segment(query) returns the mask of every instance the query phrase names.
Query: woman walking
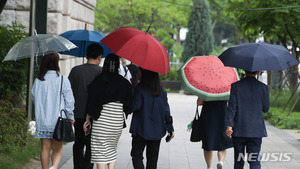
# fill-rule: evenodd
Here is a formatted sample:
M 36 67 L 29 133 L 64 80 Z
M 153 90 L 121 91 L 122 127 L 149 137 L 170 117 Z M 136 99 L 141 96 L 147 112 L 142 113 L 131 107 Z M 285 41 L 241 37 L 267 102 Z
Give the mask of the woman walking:
M 218 160 L 219 160 L 217 164 L 217 169 L 222 169 L 224 160 L 225 160 L 226 154 L 226 149 L 233 147 L 232 140 L 226 136 L 225 131 L 226 131 L 225 118 L 225 112 L 227 105 L 227 101 L 204 101 L 203 99 L 199 98 L 197 100 L 197 104 L 198 106 L 203 105 L 200 117 L 201 124 L 202 142 L 202 147 L 204 151 L 204 155 L 207 166 L 207 169 L 212 169 L 212 159 L 213 151 L 217 151 Z
M 170 110 L 168 102 L 167 95 L 166 91 L 161 87 L 160 81 L 158 73 L 143 69 L 141 69 L 141 79 L 135 90 L 135 92 L 132 107 L 133 115 L 130 129 L 130 133 L 132 133 L 132 146 L 131 153 L 133 165 L 134 169 L 144 169 L 143 158 L 143 152 L 146 146 L 146 156 L 147 160 L 146 169 L 156 169 L 159 153 L 161 138 L 165 136 L 167 131 L 169 136 L 174 134 L 174 131 L 172 117 L 170 114 Z
M 130 83 L 122 76 L 118 74 L 119 62 L 119 57 L 113 54 L 109 54 L 105 59 L 102 73 L 88 86 L 88 91 L 87 112 L 86 121 L 84 125 L 85 126 L 89 124 L 90 128 L 92 128 L 91 143 L 91 163 L 97 164 L 97 169 L 105 169 L 107 164 L 109 169 L 114 169 L 117 155 L 117 145 L 123 129 L 124 125 L 124 113 L 128 114 L 129 108 L 132 98 L 132 88 Z M 86 131 L 89 129 L 84 126 L 84 130 Z M 94 119 L 92 124 L 90 118 Z
M 51 157 L 52 165 L 51 169 L 57 169 L 61 159 L 62 155 L 62 150 L 63 142 L 57 141 L 52 138 L 59 114 L 61 109 L 65 109 L 69 116 L 72 121 L 72 125 L 75 123 L 73 114 L 74 104 L 74 99 L 70 83 L 67 77 L 64 77 L 59 73 L 60 69 L 58 63 L 59 59 L 59 55 L 56 53 L 52 53 L 46 55 L 42 57 L 40 68 L 38 72 L 37 77 L 34 82 L 32 89 L 32 93 L 33 101 L 35 105 L 35 111 L 36 127 L 35 138 L 40 138 L 41 142 L 41 151 L 40 155 L 41 163 L 43 169 L 49 169 L 50 157 L 50 153 L 52 149 Z M 61 98 L 61 103 L 59 102 Z

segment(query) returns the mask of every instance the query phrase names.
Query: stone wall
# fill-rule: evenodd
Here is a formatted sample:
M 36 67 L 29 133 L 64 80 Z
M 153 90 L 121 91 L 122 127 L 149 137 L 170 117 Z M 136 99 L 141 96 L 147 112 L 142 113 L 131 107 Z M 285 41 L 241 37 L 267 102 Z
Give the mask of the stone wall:
M 64 32 L 69 30 L 84 29 L 87 22 L 87 30 L 94 30 L 94 10 L 96 6 L 97 0 L 48 0 L 48 6 L 47 29 L 47 33 L 52 34 L 60 34 Z M 29 32 L 30 12 L 30 0 L 8 0 L 3 11 L 0 16 L 1 16 L 0 25 L 5 25 L 10 24 L 14 21 L 21 23 L 26 27 L 26 32 L 30 33 Z M 61 55 L 61 59 L 60 63 L 61 73 L 65 75 L 68 75 L 72 67 L 83 63 L 83 59 L 65 55 Z

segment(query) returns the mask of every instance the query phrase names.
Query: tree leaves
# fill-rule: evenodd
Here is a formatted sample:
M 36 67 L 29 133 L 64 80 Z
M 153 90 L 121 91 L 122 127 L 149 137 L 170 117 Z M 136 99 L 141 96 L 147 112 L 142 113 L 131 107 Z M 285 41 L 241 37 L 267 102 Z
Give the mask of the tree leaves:
M 105 33 L 109 33 L 119 28 L 128 26 L 144 31 L 151 25 L 151 27 L 148 33 L 154 35 L 167 49 L 173 46 L 174 42 L 172 34 L 179 34 L 179 30 L 183 27 L 186 27 L 187 22 L 191 9 L 188 7 L 177 5 L 160 0 L 154 0 L 150 1 L 144 0 L 111 0 L 109 1 L 98 1 L 95 13 L 95 27 L 97 31 Z M 172 2 L 177 3 L 179 2 L 188 4 L 193 0 L 172 0 Z

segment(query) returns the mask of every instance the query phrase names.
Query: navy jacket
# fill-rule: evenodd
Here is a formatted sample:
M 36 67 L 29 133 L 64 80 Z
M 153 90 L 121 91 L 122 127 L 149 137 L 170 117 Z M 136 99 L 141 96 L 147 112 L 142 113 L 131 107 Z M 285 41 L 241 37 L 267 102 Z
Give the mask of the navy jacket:
M 138 85 L 135 91 L 132 107 L 133 115 L 131 123 L 130 132 L 134 135 L 139 135 L 147 140 L 159 140 L 166 135 L 166 131 L 170 132 L 174 131 L 172 123 L 173 123 L 172 118 L 170 114 L 170 110 L 167 97 L 167 93 L 164 89 L 160 97 L 152 97 L 150 91 L 141 86 Z
M 269 94 L 267 85 L 259 81 L 255 77 L 249 76 L 241 80 L 232 84 L 231 87 L 231 91 L 226 113 L 227 113 L 227 126 L 232 126 L 233 130 L 232 136 L 237 137 L 249 137 L 253 138 L 263 137 L 267 137 L 267 133 L 264 121 L 262 112 L 268 112 L 270 105 Z

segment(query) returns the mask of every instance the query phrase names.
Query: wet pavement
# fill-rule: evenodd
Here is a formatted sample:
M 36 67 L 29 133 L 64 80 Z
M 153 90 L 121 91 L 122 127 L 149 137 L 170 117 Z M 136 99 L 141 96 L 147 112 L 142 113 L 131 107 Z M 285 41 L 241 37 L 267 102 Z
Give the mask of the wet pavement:
M 194 117 L 197 97 L 192 95 L 188 95 L 171 93 L 168 96 L 172 116 L 174 121 L 175 135 L 174 139 L 170 143 L 166 143 L 164 139 L 162 139 L 158 163 L 158 169 L 206 169 L 206 165 L 203 154 L 202 146 L 201 142 L 195 143 L 189 142 L 190 132 L 186 131 L 188 125 Z M 300 133 L 292 130 L 280 130 L 271 125 L 266 122 L 269 137 L 263 139 L 261 154 L 263 159 L 262 163 L 262 169 L 300 169 Z M 131 145 L 131 136 L 129 132 L 129 127 L 124 129 L 118 145 L 118 154 L 116 164 L 116 169 L 133 169 L 130 155 Z M 63 148 L 63 157 L 59 169 L 73 169 L 72 148 L 73 143 L 68 143 Z M 233 169 L 233 148 L 227 149 L 227 155 L 224 164 L 223 169 Z M 212 163 L 213 169 L 216 169 L 217 159 L 217 153 L 213 152 L 213 159 Z M 127 126 L 130 126 L 131 115 L 127 120 Z M 247 161 L 244 168 L 249 168 Z

